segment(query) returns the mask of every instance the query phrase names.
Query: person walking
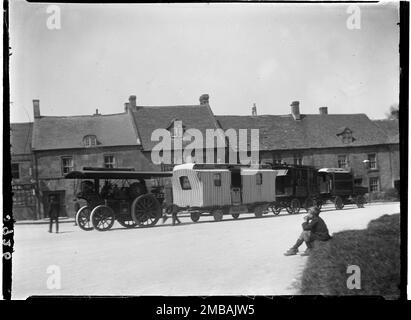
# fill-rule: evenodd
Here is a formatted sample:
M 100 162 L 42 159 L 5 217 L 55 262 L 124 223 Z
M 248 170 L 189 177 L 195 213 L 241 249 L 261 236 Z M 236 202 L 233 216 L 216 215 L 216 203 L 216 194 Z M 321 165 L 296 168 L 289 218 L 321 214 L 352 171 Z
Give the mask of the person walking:
M 59 221 L 58 221 L 60 210 L 60 205 L 55 195 L 51 195 L 50 198 L 48 214 L 50 219 L 49 228 L 49 232 L 52 233 L 52 229 L 53 221 L 55 221 L 56 225 L 56 233 L 60 232 L 59 231 Z
M 178 211 L 175 207 L 176 206 L 170 205 L 172 206 L 167 207 L 164 214 L 163 213 L 162 219 L 163 224 L 165 223 L 168 218 L 167 214 L 171 214 L 172 218 L 172 225 L 181 224 L 181 222 L 178 217 L 177 215 Z

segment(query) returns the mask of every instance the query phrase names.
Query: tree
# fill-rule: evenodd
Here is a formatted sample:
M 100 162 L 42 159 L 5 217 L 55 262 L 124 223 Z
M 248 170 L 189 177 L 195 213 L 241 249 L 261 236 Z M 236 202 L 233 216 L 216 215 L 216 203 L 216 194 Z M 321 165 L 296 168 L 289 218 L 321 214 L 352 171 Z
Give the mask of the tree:
M 399 107 L 398 103 L 395 103 L 391 105 L 388 113 L 386 113 L 386 118 L 389 119 L 399 119 Z

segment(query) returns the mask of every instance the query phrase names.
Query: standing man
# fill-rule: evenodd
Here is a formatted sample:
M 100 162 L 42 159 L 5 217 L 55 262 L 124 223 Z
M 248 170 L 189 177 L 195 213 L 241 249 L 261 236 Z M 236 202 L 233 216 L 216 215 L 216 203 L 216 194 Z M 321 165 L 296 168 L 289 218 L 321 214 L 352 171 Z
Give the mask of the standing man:
M 76 216 L 78 211 L 79 211 L 80 207 L 80 205 L 77 198 L 75 198 L 74 201 L 74 209 L 75 213 L 74 217 L 75 217 L 74 221 L 74 225 L 77 226 Z
M 52 233 L 52 229 L 53 221 L 57 222 L 56 223 L 56 233 L 60 232 L 59 231 L 58 216 L 59 218 L 60 205 L 55 195 L 51 195 L 50 198 L 49 208 L 48 212 L 50 220 L 49 228 L 49 232 Z

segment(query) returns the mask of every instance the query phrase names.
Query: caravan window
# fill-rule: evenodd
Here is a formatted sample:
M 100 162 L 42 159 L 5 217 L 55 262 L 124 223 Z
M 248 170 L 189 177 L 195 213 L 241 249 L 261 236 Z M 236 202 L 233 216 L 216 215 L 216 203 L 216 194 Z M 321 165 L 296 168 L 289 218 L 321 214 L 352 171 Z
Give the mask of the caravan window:
M 258 185 L 262 185 L 262 173 L 257 173 L 256 176 L 256 184 Z
M 190 182 L 187 176 L 182 176 L 179 178 L 181 187 L 183 190 L 191 190 L 191 187 Z
M 221 185 L 221 173 L 215 173 L 213 177 L 214 182 L 214 186 L 216 186 L 220 187 Z

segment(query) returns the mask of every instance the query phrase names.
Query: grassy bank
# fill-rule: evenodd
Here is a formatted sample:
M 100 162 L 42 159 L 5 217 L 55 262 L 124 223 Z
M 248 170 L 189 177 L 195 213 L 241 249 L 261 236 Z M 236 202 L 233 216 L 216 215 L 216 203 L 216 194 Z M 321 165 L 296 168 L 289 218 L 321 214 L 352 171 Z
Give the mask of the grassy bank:
M 345 231 L 333 234 L 333 239 L 327 242 L 318 242 L 308 261 L 302 277 L 301 293 L 308 295 L 314 294 L 327 295 L 382 295 L 389 299 L 399 298 L 400 270 L 400 214 L 386 215 L 371 221 L 366 230 L 355 230 Z M 347 280 L 350 275 L 346 272 L 349 265 L 356 265 L 360 267 L 361 273 L 361 289 L 347 289 Z

